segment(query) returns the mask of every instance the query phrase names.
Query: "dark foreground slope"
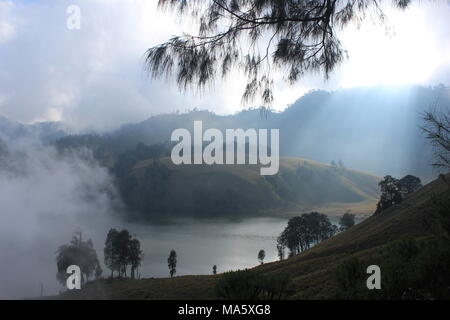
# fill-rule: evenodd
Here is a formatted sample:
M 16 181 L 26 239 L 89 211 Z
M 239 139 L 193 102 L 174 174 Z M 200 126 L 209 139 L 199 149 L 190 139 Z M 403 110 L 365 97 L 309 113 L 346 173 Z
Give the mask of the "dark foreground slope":
M 325 299 L 334 297 L 337 290 L 336 275 L 337 268 L 346 260 L 352 257 L 357 257 L 369 265 L 375 262 L 374 258 L 379 250 L 396 240 L 408 238 L 424 239 L 432 235 L 437 223 L 437 212 L 436 200 L 449 199 L 450 195 L 449 187 L 442 179 L 438 179 L 412 194 L 400 204 L 371 217 L 346 231 L 292 258 L 279 262 L 268 263 L 251 270 L 275 278 L 281 276 L 288 276 L 293 287 L 290 298 L 299 299 Z M 67 299 L 210 299 L 215 298 L 215 285 L 222 275 L 215 276 L 186 276 L 167 279 L 123 280 L 116 281 L 104 280 L 89 284 L 79 292 L 71 292 L 63 294 L 58 298 Z M 445 178 L 450 181 L 450 174 Z

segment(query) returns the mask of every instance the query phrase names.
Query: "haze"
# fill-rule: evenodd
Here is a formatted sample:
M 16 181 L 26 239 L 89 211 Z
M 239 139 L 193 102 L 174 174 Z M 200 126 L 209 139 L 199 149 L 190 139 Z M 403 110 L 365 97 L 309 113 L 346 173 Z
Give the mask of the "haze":
M 167 251 L 178 244 L 182 249 L 180 259 L 186 264 L 179 274 L 210 273 L 210 264 L 217 263 L 221 271 L 232 268 L 252 266 L 260 242 L 265 245 L 278 234 L 285 222 L 278 220 L 257 220 L 251 224 L 237 223 L 190 224 L 174 239 L 175 226 L 145 228 L 130 224 L 119 217 L 126 210 L 109 171 L 87 150 L 62 156 L 48 141 L 43 141 L 35 134 L 21 135 L 19 123 L 30 124 L 56 120 L 66 133 L 136 133 L 145 123 L 120 127 L 125 124 L 138 123 L 154 115 L 183 113 L 194 108 L 207 110 L 220 115 L 233 115 L 244 109 L 240 99 L 244 88 L 238 74 L 230 79 L 216 84 L 203 92 L 181 92 L 170 82 L 150 79 L 144 70 L 144 54 L 147 49 L 191 28 L 189 22 L 180 22 L 175 15 L 162 14 L 156 10 L 156 1 L 140 0 L 0 0 L 0 266 L 0 299 L 38 296 L 40 283 L 44 283 L 45 293 L 56 294 L 60 288 L 56 281 L 55 252 L 58 246 L 68 242 L 75 229 L 81 229 L 85 237 L 92 238 L 101 262 L 104 239 L 109 228 L 126 226 L 143 237 L 143 245 L 152 253 L 146 254 L 144 276 L 164 276 Z M 334 72 L 328 81 L 317 75 L 309 75 L 292 87 L 283 82 L 283 74 L 277 74 L 274 108 L 278 113 L 264 123 L 273 126 L 289 123 L 292 134 L 282 144 L 284 155 L 299 156 L 326 163 L 332 160 L 343 160 L 347 167 L 379 175 L 390 174 L 403 175 L 429 164 L 424 140 L 419 137 L 420 113 L 428 106 L 416 104 L 411 109 L 409 103 L 417 98 L 417 86 L 450 86 L 450 1 L 417 1 L 404 14 L 385 6 L 388 17 L 388 29 L 368 21 L 361 26 L 340 31 L 350 58 Z M 301 97 L 311 98 L 306 93 L 318 89 L 339 92 L 310 112 L 309 123 L 297 124 L 291 112 L 307 117 L 309 109 L 295 109 L 295 105 L 302 105 Z M 71 3 L 81 7 L 82 22 L 80 31 L 66 28 L 67 8 Z M 209 262 L 213 258 L 219 260 L 219 253 L 199 240 L 205 230 L 224 231 L 216 237 L 206 232 L 207 245 L 222 243 L 222 253 L 231 255 L 232 259 Z M 168 124 L 149 138 L 155 144 L 170 138 Z M 267 245 L 267 261 L 276 259 L 275 247 Z M 248 120 L 244 113 L 238 120 L 243 124 L 253 124 L 255 117 Z M 424 181 L 430 180 L 432 170 L 428 167 L 422 172 Z M 237 249 L 237 244 L 247 233 L 251 240 Z M 10 125 L 6 120 L 11 121 L 14 135 L 5 134 L 4 129 Z M 350 92 L 356 104 L 347 104 Z M 376 100 L 378 92 L 384 92 L 384 99 Z M 398 150 L 395 142 L 401 140 L 402 148 Z M 209 256 L 201 255 L 198 250 L 204 250 Z M 434 97 L 420 101 L 432 102 Z

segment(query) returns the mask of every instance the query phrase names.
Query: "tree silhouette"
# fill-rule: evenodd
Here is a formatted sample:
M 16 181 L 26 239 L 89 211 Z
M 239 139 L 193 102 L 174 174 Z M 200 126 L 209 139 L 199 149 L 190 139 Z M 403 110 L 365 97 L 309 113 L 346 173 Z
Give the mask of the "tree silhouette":
M 340 230 L 344 231 L 351 227 L 355 224 L 355 215 L 350 213 L 351 212 L 347 212 L 340 218 L 339 223 L 340 227 L 341 226 Z
M 262 265 L 264 263 L 264 259 L 266 255 L 264 250 L 262 249 L 261 249 L 258 254 L 258 259 Z
M 174 37 L 160 45 L 149 49 L 146 58 L 146 64 L 151 75 L 155 77 L 175 75 L 178 86 L 185 90 L 190 84 L 201 89 L 219 77 L 226 77 L 233 68 L 242 71 L 248 80 L 243 95 L 243 101 L 251 101 L 258 95 L 264 104 L 269 105 L 273 100 L 271 70 L 276 69 L 283 71 L 288 82 L 294 83 L 306 73 L 320 72 L 327 78 L 332 70 L 346 57 L 346 52 L 336 34 L 336 29 L 342 28 L 350 23 L 360 23 L 370 11 L 383 22 L 386 18 L 377 0 L 312 0 L 306 1 L 288 0 L 159 0 L 158 6 L 163 9 L 173 9 L 178 11 L 180 15 L 192 18 L 198 25 L 197 35 L 187 34 Z M 410 0 L 390 0 L 394 5 L 402 9 L 409 5 Z
M 116 238 L 114 242 L 115 247 L 117 251 L 118 255 L 117 255 L 119 267 L 119 276 L 126 277 L 127 277 L 127 267 L 129 263 L 129 245 L 131 241 L 131 236 L 129 232 L 129 231 L 124 229 L 118 233 Z
M 216 275 L 217 273 L 217 267 L 215 264 L 213 267 L 213 274 Z
M 422 187 L 421 180 L 417 177 L 410 175 L 405 176 L 399 180 L 389 175 L 384 177 L 384 178 L 379 184 L 381 191 L 381 196 L 379 201 L 377 205 L 377 209 L 375 213 L 377 213 L 392 206 L 393 205 L 401 203 L 406 195 L 415 191 Z
M 119 232 L 117 229 L 111 229 L 108 233 L 105 243 L 104 254 L 104 260 L 105 264 L 111 271 L 111 277 L 113 279 L 114 271 L 118 271 L 119 277 L 123 276 L 126 277 L 128 265 L 131 265 L 131 278 L 136 278 L 136 273 L 141 263 L 143 256 L 139 240 L 131 236 L 128 230 L 125 229 Z
M 400 188 L 401 194 L 402 192 L 403 197 L 407 195 L 416 191 L 422 187 L 421 179 L 417 177 L 412 175 L 407 175 L 399 180 Z
M 88 280 L 94 273 L 97 278 L 101 276 L 101 270 L 95 249 L 94 249 L 92 240 L 82 241 L 81 232 L 77 232 L 78 236 L 74 235 L 70 243 L 71 244 L 60 246 L 57 251 L 57 278 L 63 285 L 68 278 L 67 269 L 70 265 L 76 265 L 80 267 L 81 273 L 81 282 L 83 283 Z
M 285 256 L 285 246 L 277 241 L 277 251 L 278 257 L 280 261 L 283 260 L 284 260 Z
M 140 265 L 143 257 L 143 253 L 141 249 L 140 242 L 138 239 L 135 238 L 130 240 L 129 247 L 129 251 L 128 262 L 130 263 L 131 267 L 131 277 L 132 279 L 136 278 L 137 272 Z
M 307 213 L 290 219 L 287 226 L 280 235 L 277 240 L 278 244 L 288 248 L 290 252 L 289 257 L 299 253 L 311 247 L 311 246 L 329 238 L 337 232 L 337 228 L 333 226 L 326 215 L 315 212 Z
M 381 191 L 381 195 L 380 200 L 377 205 L 376 213 L 377 213 L 393 205 L 398 204 L 402 201 L 402 195 L 400 189 L 399 180 L 389 175 L 386 175 L 383 180 L 379 182 L 379 184 Z
M 119 232 L 115 229 L 110 229 L 107 235 L 106 242 L 105 240 L 104 257 L 104 262 L 106 267 L 111 270 L 111 278 L 115 277 L 114 276 L 114 271 L 119 271 L 120 268 L 118 258 L 118 254 L 117 249 L 115 245 L 115 239 L 116 239 Z
M 168 269 L 169 267 L 170 276 L 172 277 L 176 274 L 177 256 L 176 251 L 172 249 L 170 252 L 170 254 L 168 260 Z
M 438 169 L 442 169 L 447 172 L 450 170 L 450 114 L 447 106 L 447 110 L 436 110 L 423 113 L 423 118 L 425 125 L 421 128 L 426 134 L 426 136 L 434 148 L 435 161 L 432 165 Z
M 101 268 L 100 264 L 97 264 L 95 271 L 95 279 L 98 280 L 100 279 L 103 272 L 102 268 Z

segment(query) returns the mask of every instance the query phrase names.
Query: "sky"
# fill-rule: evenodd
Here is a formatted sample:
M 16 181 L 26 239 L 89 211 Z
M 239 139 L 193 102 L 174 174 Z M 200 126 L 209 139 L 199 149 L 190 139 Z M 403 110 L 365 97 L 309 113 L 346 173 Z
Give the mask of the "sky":
M 182 22 L 174 15 L 156 10 L 156 0 L 0 0 L 0 116 L 26 123 L 41 121 L 62 121 L 75 129 L 110 130 L 125 123 L 141 121 L 155 114 L 178 111 L 183 112 L 195 108 L 211 110 L 219 114 L 229 114 L 242 110 L 241 97 L 245 85 L 237 75 L 226 81 L 218 82 L 204 92 L 179 92 L 175 84 L 164 80 L 154 80 L 148 77 L 144 69 L 144 54 L 147 49 L 185 31 L 192 31 L 192 26 L 186 22 Z M 388 17 L 387 28 L 368 20 L 361 27 L 352 26 L 340 32 L 341 38 L 350 58 L 335 70 L 327 82 L 320 75 L 308 76 L 292 87 L 284 82 L 282 74 L 276 74 L 274 109 L 281 111 L 311 89 L 324 89 L 331 90 L 359 86 L 417 84 L 429 85 L 450 83 L 450 1 L 419 1 L 404 13 L 386 6 L 385 11 Z M 67 21 L 71 15 L 67 11 L 71 4 L 80 7 L 81 21 L 80 29 L 68 30 Z

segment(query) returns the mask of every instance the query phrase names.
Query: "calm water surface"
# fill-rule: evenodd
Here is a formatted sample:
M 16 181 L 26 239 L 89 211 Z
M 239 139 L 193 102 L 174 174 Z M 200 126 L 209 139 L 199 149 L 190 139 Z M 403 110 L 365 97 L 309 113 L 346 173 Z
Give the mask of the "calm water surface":
M 28 238 L 26 233 L 21 235 L 22 242 L 17 243 L 0 241 L 0 247 L 3 277 L 0 277 L 0 299 L 31 297 L 38 297 L 41 292 L 41 283 L 44 288 L 44 295 L 55 295 L 64 288 L 56 281 L 56 251 L 59 246 L 69 241 L 74 230 L 78 228 L 83 231 L 83 239 L 91 238 L 102 265 L 104 278 L 111 274 L 103 265 L 103 249 L 107 233 L 110 228 L 127 229 L 141 241 L 144 257 L 140 271 L 143 278 L 160 277 L 169 277 L 167 259 L 172 248 L 177 252 L 177 275 L 212 274 L 213 265 L 217 265 L 218 272 L 248 268 L 258 265 L 257 254 L 263 248 L 266 253 L 265 262 L 277 260 L 276 238 L 287 224 L 287 220 L 266 218 L 250 219 L 237 222 L 223 221 L 186 221 L 169 224 L 147 224 L 127 223 L 101 219 L 96 220 L 94 216 L 87 219 L 49 219 L 44 222 L 37 222 L 34 228 L 39 231 L 38 235 Z
M 171 249 L 175 249 L 177 253 L 177 275 L 198 274 L 211 274 L 213 265 L 217 265 L 218 272 L 252 267 L 258 264 L 257 255 L 260 249 L 264 249 L 266 253 L 265 262 L 277 260 L 276 238 L 287 224 L 286 220 L 261 218 L 259 219 L 250 219 L 239 222 L 187 222 L 170 225 L 151 225 L 147 226 L 135 225 L 129 225 L 128 229 L 140 239 L 145 254 L 141 270 L 142 277 L 157 277 L 168 276 L 167 258 Z

